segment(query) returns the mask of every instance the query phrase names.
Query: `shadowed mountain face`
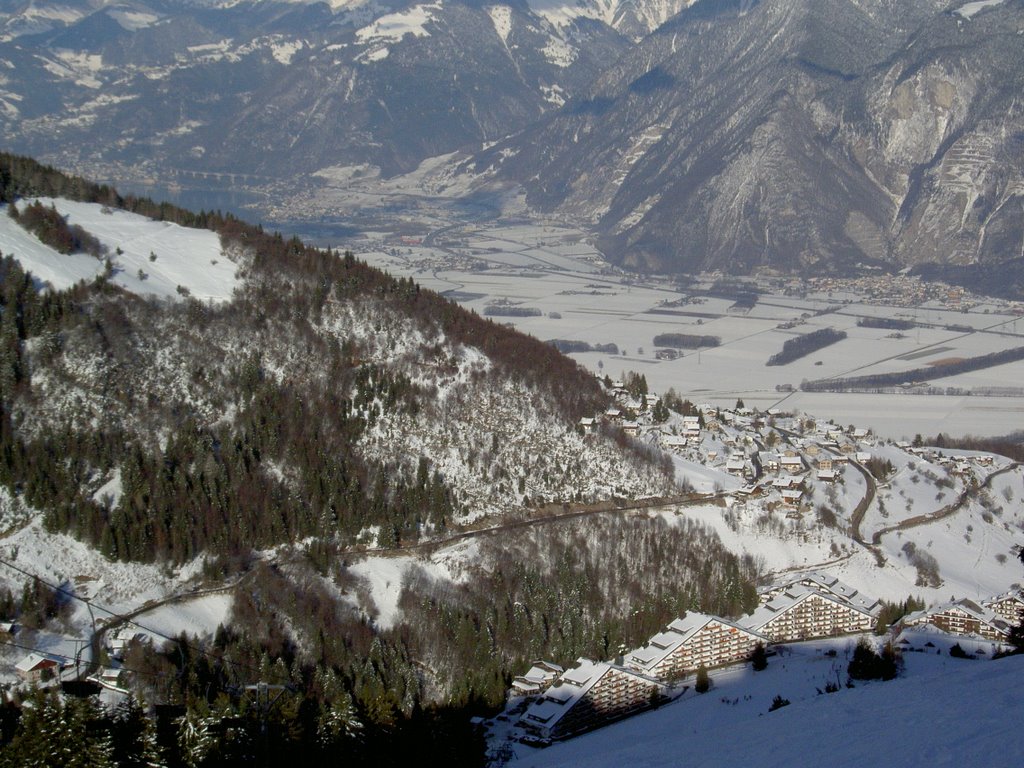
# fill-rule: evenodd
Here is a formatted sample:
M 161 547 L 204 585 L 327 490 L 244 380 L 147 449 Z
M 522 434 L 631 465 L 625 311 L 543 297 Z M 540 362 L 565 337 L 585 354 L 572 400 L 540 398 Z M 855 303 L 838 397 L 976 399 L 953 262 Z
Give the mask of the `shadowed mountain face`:
M 858 264 L 900 266 L 925 262 L 997 261 L 1021 255 L 1024 188 L 1024 109 L 1020 98 L 1024 77 L 1024 4 L 1010 1 L 976 12 L 949 12 L 942 1 L 765 0 L 759 3 L 705 0 L 671 20 L 601 75 L 586 93 L 482 159 L 527 186 L 531 204 L 586 220 L 600 232 L 608 254 L 630 267 L 675 271 L 714 269 L 743 272 L 762 266 L 795 271 L 846 270 Z

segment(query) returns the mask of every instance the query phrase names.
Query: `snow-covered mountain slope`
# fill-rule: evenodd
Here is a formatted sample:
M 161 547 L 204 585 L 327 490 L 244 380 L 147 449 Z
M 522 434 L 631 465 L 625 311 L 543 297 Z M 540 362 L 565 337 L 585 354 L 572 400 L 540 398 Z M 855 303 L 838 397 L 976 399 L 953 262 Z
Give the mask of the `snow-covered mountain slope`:
M 504 380 L 499 366 L 486 352 L 441 330 L 435 317 L 414 317 L 385 297 L 373 295 L 326 299 L 305 334 L 334 350 L 325 357 L 295 343 L 296 332 L 283 296 L 308 294 L 310 274 L 279 275 L 277 265 L 257 268 L 255 253 L 237 243 L 225 249 L 218 235 L 208 230 L 186 228 L 90 203 L 43 199 L 105 244 L 113 267 L 112 282 L 138 294 L 178 299 L 178 308 L 124 300 L 116 294 L 100 297 L 83 312 L 103 314 L 95 325 L 74 323 L 26 342 L 24 353 L 31 361 L 32 400 L 13 405 L 21 434 L 27 439 L 58 423 L 77 430 L 115 430 L 145 443 L 160 444 L 178 429 L 181 408 L 204 425 L 231 424 L 240 411 L 224 405 L 240 374 L 258 359 L 259 377 L 267 387 L 357 387 L 335 393 L 355 404 L 352 415 L 365 425 L 349 446 L 374 465 L 414 474 L 421 459 L 448 484 L 460 522 L 519 509 L 524 502 L 593 501 L 618 496 L 654 496 L 672 490 L 672 482 L 657 465 L 596 435 L 584 440 L 557 403 L 540 393 L 555 383 Z M 0 221 L 0 250 L 58 289 L 106 271 L 101 260 L 82 254 L 66 256 L 46 247 L 5 214 Z M 288 459 L 264 468 L 277 481 L 300 493 L 301 475 Z M 345 364 L 365 367 L 355 382 L 345 386 L 333 370 L 341 343 L 351 350 Z M 118 467 L 94 471 L 82 492 L 97 501 Z M 415 395 L 413 407 L 397 406 L 389 389 L 403 387 Z M 267 323 L 266 296 L 274 296 L 285 316 Z M 534 344 L 546 355 L 555 352 L 523 337 L 524 351 Z M 112 507 L 132 502 L 113 493 Z M 195 322 L 206 306 L 210 311 L 203 323 Z M 239 320 L 253 311 L 265 319 Z M 323 428 L 344 431 L 335 422 Z
M 53 205 L 70 225 L 77 225 L 98 239 L 106 251 L 100 258 L 84 253 L 62 254 L 42 243 L 9 216 L 5 206 L 0 207 L 0 253 L 13 255 L 40 281 L 57 290 L 67 288 L 81 280 L 89 281 L 107 272 L 109 259 L 111 282 L 137 294 L 179 300 L 188 295 L 203 301 L 228 301 L 238 281 L 236 264 L 224 253 L 217 235 L 211 231 L 186 228 L 172 223 L 154 221 L 143 216 L 91 203 L 81 203 L 63 199 L 37 198 L 45 206 Z
M 27 24 L 20 6 L 0 16 L 0 23 L 13 30 L 0 40 L 0 123 L 11 148 L 115 179 L 190 178 L 213 171 L 242 175 L 251 184 L 339 165 L 370 163 L 389 173 L 412 169 L 424 158 L 507 136 L 572 96 L 630 44 L 628 39 L 606 23 L 583 17 L 555 25 L 522 4 L 485 6 L 457 1 L 345 3 L 332 8 L 323 3 L 243 2 L 222 4 L 162 3 L 82 4 L 24 35 L 15 33 Z
M 639 39 L 655 29 L 680 11 L 694 4 L 697 0 L 527 0 L 529 7 L 540 16 L 561 27 L 567 26 L 581 18 L 598 20 L 635 39 Z

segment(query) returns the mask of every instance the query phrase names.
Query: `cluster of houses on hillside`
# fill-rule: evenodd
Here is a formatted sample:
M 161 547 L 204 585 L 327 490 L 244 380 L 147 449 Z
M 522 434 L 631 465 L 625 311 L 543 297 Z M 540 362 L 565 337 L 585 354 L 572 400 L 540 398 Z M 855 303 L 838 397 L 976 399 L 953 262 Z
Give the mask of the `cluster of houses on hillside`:
M 588 435 L 603 426 L 619 428 L 627 435 L 655 443 L 663 450 L 721 474 L 717 488 L 731 488 L 727 493 L 742 501 L 761 497 L 766 510 L 778 509 L 795 518 L 812 507 L 815 490 L 826 491 L 832 485 L 847 483 L 850 466 L 865 476 L 873 457 L 884 454 L 871 430 L 807 419 L 772 409 L 764 413 L 743 407 L 725 408 L 704 404 L 689 407 L 686 415 L 674 415 L 660 423 L 654 413 L 666 413 L 657 394 L 634 395 L 620 382 L 612 382 L 610 391 L 616 402 L 602 414 L 581 419 L 579 428 Z M 944 469 L 951 476 L 968 476 L 977 469 L 991 466 L 995 462 L 992 454 L 947 454 L 934 448 L 920 447 L 904 441 L 894 447 Z
M 14 664 L 14 671 L 18 679 L 27 684 L 44 684 L 50 682 L 59 683 L 77 676 L 79 666 L 74 658 L 62 654 L 33 650 Z M 128 646 L 131 642 L 147 644 L 151 642 L 150 636 L 136 631 L 129 626 L 125 625 L 105 635 L 105 647 L 115 665 L 101 668 L 88 678 L 104 688 L 120 693 L 128 693 L 116 686 L 124 671 L 115 664 L 122 661 Z M 21 630 L 15 622 L 0 622 L 0 638 L 13 637 Z M 86 641 L 81 639 L 74 641 L 77 646 L 84 646 Z M 33 642 L 30 638 L 27 642 Z
M 760 590 L 760 605 L 753 613 L 734 621 L 693 611 L 677 619 L 643 645 L 610 662 L 578 658 L 575 667 L 567 670 L 547 662 L 538 662 L 523 676 L 515 679 L 510 696 L 528 698 L 518 723 L 527 740 L 544 742 L 567 738 L 666 702 L 681 691 L 682 680 L 699 670 L 746 662 L 758 646 L 867 632 L 875 629 L 883 604 L 830 575 L 816 572 L 801 575 Z M 1011 625 L 1024 621 L 1024 591 L 1012 591 L 978 604 L 966 599 L 905 616 L 892 630 L 895 637 L 906 628 L 929 624 L 948 633 L 1005 642 Z

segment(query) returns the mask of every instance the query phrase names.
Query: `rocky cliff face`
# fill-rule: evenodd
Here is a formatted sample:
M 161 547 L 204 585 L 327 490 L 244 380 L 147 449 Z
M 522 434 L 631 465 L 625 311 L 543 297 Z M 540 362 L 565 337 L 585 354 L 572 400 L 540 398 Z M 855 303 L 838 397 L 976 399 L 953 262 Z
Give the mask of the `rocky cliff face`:
M 951 11 L 935 0 L 842 2 L 830 0 L 766 0 L 758 4 L 710 0 L 681 13 L 610 68 L 581 96 L 487 159 L 527 185 L 532 204 L 583 219 L 602 233 L 607 252 L 628 266 L 664 270 L 847 269 L 858 264 L 898 266 L 930 261 L 963 263 L 1020 256 L 1024 124 L 1021 107 L 1023 4 L 1006 2 L 974 13 Z

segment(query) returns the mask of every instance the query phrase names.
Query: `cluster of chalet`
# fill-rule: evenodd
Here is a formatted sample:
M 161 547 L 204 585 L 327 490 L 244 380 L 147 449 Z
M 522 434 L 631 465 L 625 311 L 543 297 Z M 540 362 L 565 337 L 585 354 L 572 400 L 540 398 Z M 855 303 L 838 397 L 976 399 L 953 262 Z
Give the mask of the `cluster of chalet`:
M 990 467 L 995 463 L 995 458 L 992 454 L 984 453 L 976 453 L 966 454 L 960 453 L 949 455 L 932 447 L 915 446 L 905 441 L 900 441 L 895 444 L 900 449 L 917 456 L 929 462 L 943 467 L 953 475 L 968 475 L 974 467 Z
M 620 382 L 614 382 L 611 389 L 616 403 L 603 414 L 582 419 L 580 425 L 584 432 L 594 432 L 602 423 L 618 426 L 627 434 L 657 441 L 661 448 L 740 479 L 745 484 L 730 494 L 741 500 L 767 496 L 791 517 L 798 517 L 807 505 L 807 500 L 816 486 L 843 482 L 846 468 L 852 464 L 865 473 L 864 465 L 872 459 L 876 440 L 870 430 L 851 426 L 844 428 L 828 422 L 809 423 L 772 410 L 761 413 L 742 407 L 729 409 L 703 404 L 696 407 L 697 414 L 673 420 L 670 425 L 653 423 L 652 413 L 659 397 L 655 393 L 634 398 Z M 960 453 L 948 456 L 933 448 L 918 447 L 901 440 L 896 447 L 946 469 L 952 475 L 970 475 L 977 469 L 994 464 L 994 456 L 982 453 Z M 763 419 L 788 419 L 786 428 L 766 427 Z
M 37 684 L 50 679 L 59 679 L 75 664 L 66 656 L 56 654 L 32 651 L 15 664 L 14 669 L 18 677 L 26 683 Z M 123 627 L 107 636 L 107 649 L 113 659 L 122 661 L 129 642 L 149 643 L 149 636 Z M 118 668 L 103 668 L 90 678 L 106 687 L 118 690 L 113 684 L 121 674 L 122 670 Z M 10 621 L 0 621 L 0 637 L 12 637 L 18 630 L 18 625 Z
M 512 694 L 536 696 L 524 712 L 518 724 L 535 737 L 552 740 L 563 739 L 659 704 L 680 680 L 702 667 L 710 668 L 747 661 L 758 642 L 763 645 L 873 630 L 881 604 L 831 576 L 812 572 L 766 589 L 761 593 L 761 606 L 751 615 L 735 621 L 692 611 L 671 623 L 642 647 L 627 653 L 616 663 L 577 659 L 577 666 L 564 672 L 557 665 L 537 661 L 527 674 L 514 680 Z
M 969 637 L 976 637 L 995 642 L 1006 642 L 1012 628 L 1024 622 L 1024 591 L 1014 590 L 980 602 L 964 599 L 956 600 L 905 616 L 895 627 L 896 632 L 908 628 L 930 625 L 950 634 Z
M 637 397 L 632 396 L 621 381 L 614 381 L 611 391 L 616 403 L 598 417 L 583 417 L 578 424 L 585 434 L 594 433 L 602 423 L 618 426 L 625 434 L 636 437 L 654 432 L 663 448 L 671 449 L 684 447 L 690 442 L 697 442 L 701 435 L 701 417 L 696 415 L 682 416 L 682 429 L 671 433 L 663 430 L 652 422 L 651 415 L 660 398 L 656 393 L 650 393 Z

